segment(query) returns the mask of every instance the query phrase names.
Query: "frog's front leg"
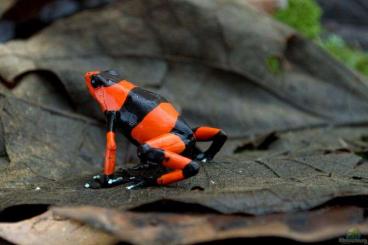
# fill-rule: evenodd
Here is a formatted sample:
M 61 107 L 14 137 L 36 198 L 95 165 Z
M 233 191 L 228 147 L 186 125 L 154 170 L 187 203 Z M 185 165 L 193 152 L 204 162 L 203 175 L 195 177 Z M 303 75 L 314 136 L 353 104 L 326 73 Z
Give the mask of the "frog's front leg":
M 114 176 L 116 157 L 116 148 L 117 150 L 115 139 L 115 129 L 116 111 L 107 111 L 105 113 L 107 122 L 106 143 L 105 155 L 104 166 L 103 174 L 95 175 L 92 180 L 85 184 L 85 188 L 91 188 L 95 189 L 100 188 L 106 188 L 116 186 L 124 183 L 124 180 L 122 176 Z

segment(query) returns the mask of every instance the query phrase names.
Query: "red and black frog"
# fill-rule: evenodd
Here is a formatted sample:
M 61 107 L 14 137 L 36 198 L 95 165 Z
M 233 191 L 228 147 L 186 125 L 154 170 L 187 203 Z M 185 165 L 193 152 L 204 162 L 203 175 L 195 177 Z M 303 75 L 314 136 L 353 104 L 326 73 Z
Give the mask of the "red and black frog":
M 149 163 L 161 164 L 172 171 L 157 177 L 145 178 L 133 178 L 129 180 L 128 189 L 159 185 L 167 185 L 193 176 L 198 173 L 200 166 L 198 162 L 205 162 L 214 158 L 228 138 L 222 129 L 205 126 L 194 128 L 189 127 L 173 105 L 160 95 L 139 87 L 120 76 L 115 70 L 86 72 L 85 76 L 86 84 L 90 93 L 100 106 L 105 115 L 107 123 L 106 144 L 103 174 L 94 176 L 92 180 L 85 184 L 85 188 L 103 188 L 116 186 L 128 182 L 123 177 L 115 174 L 115 166 L 117 146 L 115 140 L 116 133 L 119 132 L 126 136 L 130 142 L 137 146 L 137 154 L 142 163 Z M 200 151 L 195 142 L 213 141 L 206 151 Z

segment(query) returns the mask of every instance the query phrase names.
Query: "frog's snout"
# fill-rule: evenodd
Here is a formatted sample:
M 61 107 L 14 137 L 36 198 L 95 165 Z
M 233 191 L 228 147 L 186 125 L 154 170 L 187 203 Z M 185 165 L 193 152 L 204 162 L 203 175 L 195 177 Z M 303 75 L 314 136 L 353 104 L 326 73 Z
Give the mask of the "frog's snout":
M 91 76 L 96 75 L 100 73 L 100 71 L 88 71 L 90 72 L 86 72 L 84 78 L 85 76 L 86 81 L 89 81 L 90 83 L 91 79 Z

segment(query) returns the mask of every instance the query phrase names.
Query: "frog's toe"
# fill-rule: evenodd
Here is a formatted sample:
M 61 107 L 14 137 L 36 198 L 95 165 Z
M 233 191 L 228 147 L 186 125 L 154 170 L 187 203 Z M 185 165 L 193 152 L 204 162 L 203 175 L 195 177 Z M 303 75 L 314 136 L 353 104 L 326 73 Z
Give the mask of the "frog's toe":
M 96 180 L 99 180 L 94 178 L 93 180 L 88 182 L 84 184 L 84 187 L 88 189 L 98 189 L 102 188 L 101 183 Z
M 96 179 L 94 180 L 99 179 L 102 177 L 100 175 L 96 175 L 92 177 L 94 178 L 92 179 Z
M 205 163 L 211 161 L 213 157 L 208 154 L 205 153 L 201 153 L 196 156 L 195 160 Z

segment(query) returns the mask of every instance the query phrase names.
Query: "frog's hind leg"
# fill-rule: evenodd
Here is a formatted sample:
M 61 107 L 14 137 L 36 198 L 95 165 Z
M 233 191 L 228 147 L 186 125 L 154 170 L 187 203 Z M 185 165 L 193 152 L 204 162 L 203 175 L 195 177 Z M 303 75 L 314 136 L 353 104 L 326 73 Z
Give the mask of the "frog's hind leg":
M 227 136 L 223 130 L 216 128 L 215 128 L 205 126 L 199 127 L 198 127 L 192 130 L 196 139 L 196 141 L 203 142 L 208 141 L 212 141 L 212 143 L 208 149 L 204 152 L 197 155 L 195 159 L 201 161 L 205 162 L 209 160 L 212 160 L 214 157 L 220 150 L 223 146 L 227 139 Z
M 138 157 L 143 161 L 149 161 L 158 163 L 163 165 L 168 168 L 173 169 L 173 171 L 165 174 L 156 179 L 156 183 L 159 185 L 165 185 L 173 183 L 193 176 L 197 174 L 200 167 L 198 163 L 186 157 L 180 155 L 185 149 L 187 145 L 181 137 L 175 134 L 168 133 L 148 141 L 144 144 L 138 147 Z

